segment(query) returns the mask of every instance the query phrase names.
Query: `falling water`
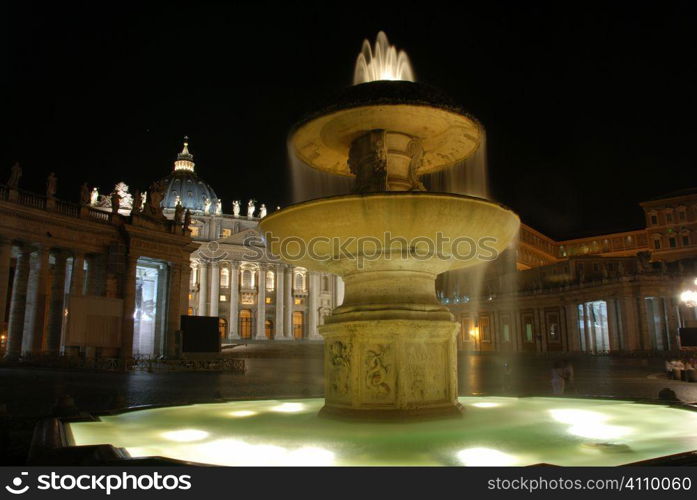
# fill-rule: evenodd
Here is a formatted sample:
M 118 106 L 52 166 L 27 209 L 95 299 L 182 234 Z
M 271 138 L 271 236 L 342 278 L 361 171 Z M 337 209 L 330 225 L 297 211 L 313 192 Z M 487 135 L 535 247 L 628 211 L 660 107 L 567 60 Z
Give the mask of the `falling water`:
M 475 153 L 463 163 L 422 177 L 422 180 L 429 191 L 469 195 L 489 199 L 486 141 L 486 134 L 483 130 L 480 144 Z
M 355 65 L 353 85 L 375 81 L 384 80 L 398 80 L 415 81 L 414 75 L 406 52 L 397 50 L 395 46 L 391 46 L 385 33 L 381 30 L 377 36 L 375 44 L 372 48 L 369 41 L 365 38 L 361 52 L 358 56 Z
M 348 194 L 352 192 L 353 182 L 353 177 L 342 176 L 318 170 L 308 166 L 294 155 L 289 143 L 288 148 L 288 164 L 291 172 L 292 200 L 295 203 L 330 196 Z

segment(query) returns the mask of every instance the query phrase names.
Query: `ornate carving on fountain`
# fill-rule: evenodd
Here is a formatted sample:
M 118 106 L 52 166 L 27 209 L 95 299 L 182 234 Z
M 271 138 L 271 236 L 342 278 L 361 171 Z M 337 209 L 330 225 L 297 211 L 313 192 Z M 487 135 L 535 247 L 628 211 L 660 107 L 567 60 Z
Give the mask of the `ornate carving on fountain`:
M 393 354 L 389 344 L 376 344 L 367 346 L 365 357 L 365 386 L 367 393 L 368 399 L 387 400 L 392 398 L 394 392 L 393 387 L 393 378 L 392 374 Z
M 385 130 L 373 130 L 354 140 L 349 151 L 348 163 L 350 171 L 355 175 L 355 183 L 354 190 L 359 193 L 379 192 L 388 191 L 387 176 L 387 152 L 385 148 Z
M 354 191 L 358 193 L 369 193 L 391 191 L 426 191 L 425 186 L 418 180 L 418 173 L 422 165 L 424 150 L 422 140 L 405 134 L 383 130 L 372 130 L 362 135 L 353 141 L 349 150 L 348 162 L 349 170 L 355 177 Z
M 327 342 L 326 351 L 328 354 L 328 367 L 327 374 L 328 378 L 327 391 L 330 397 L 337 399 L 347 399 L 350 394 L 350 380 L 351 366 L 352 344 L 348 342 L 337 341 Z

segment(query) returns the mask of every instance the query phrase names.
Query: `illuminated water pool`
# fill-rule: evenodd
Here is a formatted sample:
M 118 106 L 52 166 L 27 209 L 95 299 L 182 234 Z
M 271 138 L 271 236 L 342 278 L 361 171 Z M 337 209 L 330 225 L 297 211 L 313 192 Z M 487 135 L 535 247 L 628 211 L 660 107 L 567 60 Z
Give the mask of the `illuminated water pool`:
M 317 399 L 242 401 L 139 410 L 101 418 L 98 422 L 71 423 L 67 425 L 75 445 L 109 444 L 126 449 L 133 457 L 160 456 L 194 462 L 232 466 L 321 465 L 353 466 L 357 465 L 472 466 L 524 466 L 543 462 L 562 466 L 619 465 L 697 449 L 697 412 L 664 406 L 609 400 L 546 398 L 463 397 L 459 400 L 467 410 L 463 419 L 423 422 L 389 423 L 342 422 L 316 417 L 325 400 Z

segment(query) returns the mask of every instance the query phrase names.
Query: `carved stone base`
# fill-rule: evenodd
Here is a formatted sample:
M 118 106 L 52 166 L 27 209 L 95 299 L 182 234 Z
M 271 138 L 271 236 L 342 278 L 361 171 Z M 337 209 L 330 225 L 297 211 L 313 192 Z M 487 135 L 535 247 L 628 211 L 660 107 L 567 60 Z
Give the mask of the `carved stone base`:
M 451 321 L 403 319 L 378 319 L 367 321 L 352 321 L 327 324 L 320 327 L 320 332 L 325 340 L 325 405 L 321 415 L 334 417 L 359 418 L 375 420 L 415 418 L 437 418 L 461 416 L 461 407 L 457 400 L 457 361 L 456 338 L 459 325 Z

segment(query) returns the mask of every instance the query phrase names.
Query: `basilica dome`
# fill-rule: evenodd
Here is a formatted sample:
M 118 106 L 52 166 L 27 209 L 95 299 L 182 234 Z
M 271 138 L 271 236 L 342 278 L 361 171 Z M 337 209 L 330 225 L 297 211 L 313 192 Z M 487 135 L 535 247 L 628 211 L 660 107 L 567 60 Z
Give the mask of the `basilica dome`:
M 194 170 L 195 165 L 192 154 L 188 151 L 188 138 L 185 137 L 183 149 L 177 156 L 172 173 L 163 179 L 163 200 L 162 205 L 165 210 L 174 210 L 178 202 L 185 208 L 194 213 L 209 213 L 214 214 L 219 208 L 218 198 L 213 189 L 210 185 L 198 177 Z

